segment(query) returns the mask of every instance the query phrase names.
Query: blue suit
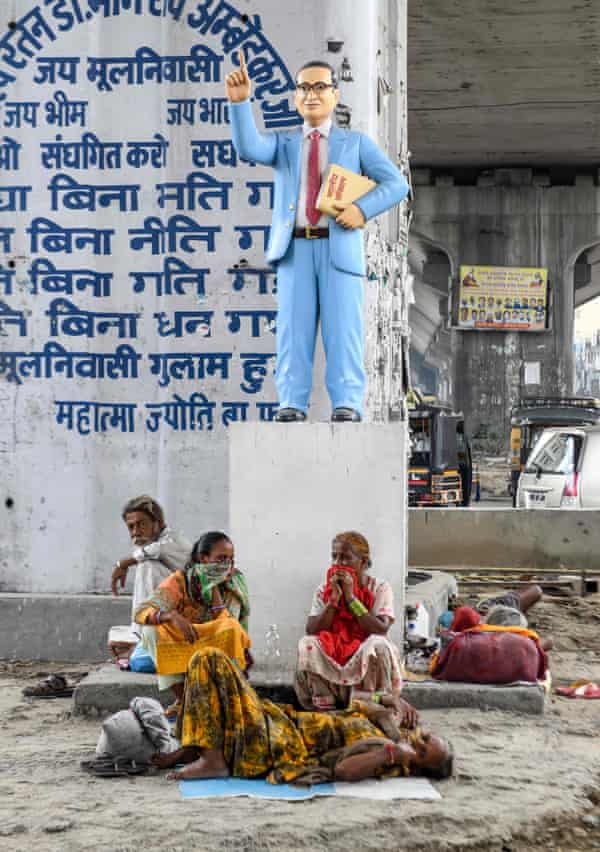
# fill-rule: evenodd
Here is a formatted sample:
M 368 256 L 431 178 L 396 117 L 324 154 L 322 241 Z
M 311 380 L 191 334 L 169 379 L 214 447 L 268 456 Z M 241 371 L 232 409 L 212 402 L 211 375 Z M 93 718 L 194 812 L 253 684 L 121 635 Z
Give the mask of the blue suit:
M 317 326 L 320 319 L 327 364 L 325 380 L 333 408 L 348 407 L 362 413 L 365 386 L 362 277 L 366 272 L 362 229 L 346 230 L 329 219 L 329 239 L 293 239 L 300 182 L 302 134 L 301 129 L 265 134 L 259 133 L 254 122 L 250 100 L 229 104 L 233 143 L 240 157 L 273 167 L 275 174 L 274 204 L 267 260 L 277 266 L 278 316 L 277 325 L 277 364 L 276 381 L 280 406 L 307 411 L 312 384 L 312 369 Z M 370 138 L 360 133 L 331 127 L 328 161 L 372 178 L 379 185 L 357 202 L 367 221 L 394 206 L 406 196 L 409 186 L 399 171 Z

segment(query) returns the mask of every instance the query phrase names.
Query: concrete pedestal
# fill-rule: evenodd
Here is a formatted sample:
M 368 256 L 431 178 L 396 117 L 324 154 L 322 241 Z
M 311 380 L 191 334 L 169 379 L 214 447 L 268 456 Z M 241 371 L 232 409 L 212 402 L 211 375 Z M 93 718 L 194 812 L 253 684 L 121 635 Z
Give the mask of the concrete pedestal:
M 372 575 L 388 580 L 393 585 L 397 620 L 390 634 L 392 639 L 401 645 L 403 625 L 404 588 L 406 568 L 406 433 L 404 424 L 248 423 L 229 426 L 229 506 L 230 530 L 236 549 L 236 561 L 247 576 L 251 601 L 250 629 L 256 666 L 253 679 L 273 684 L 292 682 L 298 640 L 303 634 L 315 587 L 324 580 L 330 561 L 331 541 L 337 532 L 354 529 L 365 535 L 370 542 L 373 560 Z

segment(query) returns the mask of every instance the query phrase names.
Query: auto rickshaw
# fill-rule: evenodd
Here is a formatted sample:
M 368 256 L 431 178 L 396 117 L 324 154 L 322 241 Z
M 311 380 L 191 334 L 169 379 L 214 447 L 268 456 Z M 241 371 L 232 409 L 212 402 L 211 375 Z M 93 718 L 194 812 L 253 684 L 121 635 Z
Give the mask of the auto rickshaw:
M 553 427 L 590 425 L 600 422 L 600 399 L 588 397 L 523 397 L 511 412 L 511 475 L 509 490 L 515 507 L 519 479 L 533 446 L 543 429 Z
M 466 437 L 463 414 L 454 412 L 450 406 L 433 399 L 414 395 L 408 401 L 408 411 L 411 447 L 408 474 L 408 506 L 420 507 L 427 506 L 468 506 L 470 501 L 472 476 L 472 464 L 470 447 Z

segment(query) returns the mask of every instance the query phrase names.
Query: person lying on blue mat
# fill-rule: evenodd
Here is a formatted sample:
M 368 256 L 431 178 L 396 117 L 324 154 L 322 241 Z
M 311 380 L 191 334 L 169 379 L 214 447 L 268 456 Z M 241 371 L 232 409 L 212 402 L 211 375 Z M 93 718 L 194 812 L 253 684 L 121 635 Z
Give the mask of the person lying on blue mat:
M 154 756 L 153 762 L 162 769 L 184 764 L 183 768 L 170 772 L 168 778 L 175 780 L 228 777 L 265 778 L 268 782 L 309 784 L 422 774 L 441 779 L 450 777 L 453 767 L 453 754 L 449 742 L 419 729 L 417 713 L 404 703 L 402 713 L 370 702 L 355 701 L 347 710 L 335 712 L 303 712 L 259 698 L 236 664 L 218 649 L 206 648 L 196 653 L 190 660 L 177 732 L 182 747 L 174 753 Z

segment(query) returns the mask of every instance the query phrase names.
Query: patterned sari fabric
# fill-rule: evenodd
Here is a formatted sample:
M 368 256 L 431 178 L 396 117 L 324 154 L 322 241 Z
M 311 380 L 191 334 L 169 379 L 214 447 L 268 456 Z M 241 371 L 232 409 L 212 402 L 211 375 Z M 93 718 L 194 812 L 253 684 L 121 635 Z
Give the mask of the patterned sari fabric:
M 234 663 L 220 651 L 208 649 L 196 654 L 189 663 L 182 712 L 179 718 L 177 734 L 183 746 L 221 750 L 232 776 L 250 778 L 265 776 L 270 783 L 318 783 L 334 779 L 336 763 L 351 753 L 380 749 L 389 739 L 363 712 L 350 710 L 339 713 L 300 712 L 260 699 Z M 401 766 L 385 767 L 385 777 L 407 773 Z M 398 739 L 412 740 L 418 733 L 399 730 Z
M 250 641 L 245 629 L 238 619 L 243 618 L 246 625 L 249 611 L 247 587 L 243 575 L 237 570 L 226 583 L 216 584 L 216 571 L 206 581 L 204 587 L 211 601 L 213 587 L 218 584 L 225 607 L 216 619 L 211 617 L 210 603 L 205 602 L 204 591 L 198 592 L 201 582 L 196 571 L 196 585 L 190 582 L 188 569 L 172 573 L 155 589 L 150 598 L 141 605 L 136 612 L 136 621 L 141 624 L 153 625 L 156 631 L 156 667 L 159 675 L 178 674 L 185 671 L 191 656 L 203 647 L 217 647 L 237 662 L 243 670 L 246 666 L 246 651 L 250 646 Z M 198 641 L 189 643 L 169 624 L 156 623 L 158 610 L 165 612 L 176 610 L 194 625 Z M 203 567 L 203 563 L 194 563 L 199 568 Z
M 390 694 L 399 693 L 402 685 L 401 663 L 398 650 L 390 640 L 381 635 L 372 635 L 361 642 L 350 658 L 342 664 L 328 654 L 319 636 L 305 636 L 299 641 L 297 667 L 294 686 L 300 703 L 305 709 L 329 710 L 338 707 L 347 707 L 351 701 L 353 688 L 365 692 L 384 692 Z M 371 593 L 373 602 L 369 612 L 376 616 L 385 616 L 394 622 L 393 592 L 388 582 L 369 576 L 366 588 Z M 325 607 L 326 583 L 316 589 L 309 616 L 319 615 Z

